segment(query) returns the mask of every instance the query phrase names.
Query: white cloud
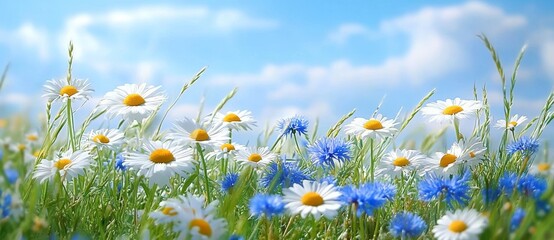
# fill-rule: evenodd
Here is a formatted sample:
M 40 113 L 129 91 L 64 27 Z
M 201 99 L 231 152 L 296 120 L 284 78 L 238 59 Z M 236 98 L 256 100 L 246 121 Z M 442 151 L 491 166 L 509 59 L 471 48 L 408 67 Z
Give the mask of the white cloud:
M 254 85 L 275 85 L 269 96 L 273 99 L 282 99 L 292 94 L 301 94 L 305 96 L 313 96 L 325 91 L 333 93 L 340 90 L 345 91 L 371 86 L 389 87 L 394 86 L 419 85 L 431 81 L 435 81 L 448 74 L 463 69 L 472 57 L 470 45 L 477 41 L 475 35 L 485 31 L 489 36 L 497 36 L 521 27 L 526 24 L 526 20 L 523 16 L 515 15 L 509 15 L 499 8 L 479 2 L 468 2 L 464 4 L 448 7 L 429 7 L 416 12 L 381 22 L 378 29 L 372 30 L 359 24 L 349 23 L 341 26 L 330 34 L 337 41 L 347 41 L 349 37 L 370 32 L 383 41 L 404 38 L 408 40 L 407 50 L 402 55 L 389 57 L 376 64 L 353 64 L 349 60 L 341 59 L 333 61 L 326 65 L 310 66 L 300 64 L 266 65 L 257 73 L 234 74 L 220 75 L 212 78 L 212 82 L 216 84 L 226 83 L 245 86 Z
M 6 44 L 16 53 L 20 55 L 23 54 L 29 54 L 29 51 L 33 51 L 33 56 L 38 56 L 39 59 L 44 60 L 49 59 L 50 55 L 49 46 L 50 42 L 47 32 L 37 27 L 31 23 L 24 23 L 18 28 L 10 31 L 2 30 L 0 28 L 0 42 L 4 42 Z
M 554 57 L 553 59 L 554 53 L 554 30 L 544 30 L 539 34 L 538 41 L 540 51 L 540 55 L 542 66 L 544 70 L 552 81 L 554 81 Z
M 332 32 L 328 35 L 328 39 L 335 43 L 342 44 L 346 42 L 351 38 L 355 36 L 364 36 L 369 37 L 370 33 L 369 29 L 364 26 L 364 25 L 357 23 L 348 23 L 340 25 L 336 30 L 330 31 Z

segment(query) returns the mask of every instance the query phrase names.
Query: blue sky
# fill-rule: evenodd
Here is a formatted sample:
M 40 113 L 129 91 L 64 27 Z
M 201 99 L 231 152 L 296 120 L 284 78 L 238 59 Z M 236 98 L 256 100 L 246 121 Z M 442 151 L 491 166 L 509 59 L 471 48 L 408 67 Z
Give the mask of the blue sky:
M 97 1 L 90 3 L 59 1 L 20 1 L 16 4 L 2 2 L 0 9 L 0 65 L 11 63 L 8 81 L 0 93 L 0 114 L 7 115 L 19 111 L 29 111 L 35 115 L 44 108 L 39 103 L 43 85 L 47 79 L 63 77 L 66 71 L 68 41 L 72 40 L 75 46 L 74 77 L 91 79 L 96 95 L 84 109 L 90 109 L 107 92 L 124 83 L 141 82 L 163 86 L 169 96 L 174 97 L 181 86 L 203 66 L 208 66 L 207 73 L 182 99 L 170 117 L 195 116 L 201 97 L 206 96 L 206 109 L 212 109 L 234 86 L 239 88 L 237 95 L 227 106 L 227 110 L 250 109 L 261 126 L 283 117 L 301 114 L 313 120 L 318 116 L 325 129 L 353 108 L 359 109 L 356 116 L 369 116 L 384 96 L 384 103 L 381 112 L 391 118 L 402 108 L 405 114 L 431 89 L 438 89 L 432 101 L 449 98 L 472 99 L 474 83 L 480 88 L 486 83 L 495 116 L 501 117 L 501 92 L 499 79 L 488 52 L 476 35 L 484 32 L 496 46 L 509 75 L 515 57 L 523 44 L 529 45 L 520 71 L 514 113 L 535 116 L 554 86 L 554 5 L 549 1 L 351 1 L 342 4 L 327 2 L 291 1 L 268 2 L 212 1 Z

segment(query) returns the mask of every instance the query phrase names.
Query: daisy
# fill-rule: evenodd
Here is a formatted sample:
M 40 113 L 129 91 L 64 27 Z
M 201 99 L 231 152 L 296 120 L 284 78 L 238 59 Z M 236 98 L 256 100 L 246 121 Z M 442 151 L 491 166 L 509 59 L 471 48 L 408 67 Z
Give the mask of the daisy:
M 83 174 L 85 169 L 86 168 L 91 165 L 92 161 L 90 155 L 86 152 L 80 150 L 73 152 L 70 150 L 60 154 L 60 155 L 57 159 L 49 160 L 43 159 L 38 165 L 34 173 L 33 178 L 37 179 L 41 184 L 47 180 L 52 180 L 58 172 L 62 179 L 69 181 L 73 178 Z
M 206 147 L 210 149 L 220 147 L 229 140 L 228 132 L 227 132 L 222 124 L 218 123 L 213 124 L 208 126 L 204 126 L 204 125 L 186 117 L 182 121 L 178 121 L 174 126 L 173 132 L 168 135 L 169 139 L 173 140 L 179 143 L 192 146 L 194 147 L 196 143 L 200 144 L 201 146 Z M 232 149 L 229 145 L 227 149 Z
M 236 111 L 230 111 L 224 114 L 217 112 L 213 119 L 217 123 L 222 123 L 230 129 L 238 130 L 250 130 L 257 125 L 255 120 L 254 120 L 250 111 L 242 110 L 238 110 Z M 208 118 L 212 118 L 209 115 Z
M 472 167 L 476 165 L 482 161 L 485 153 L 486 149 L 481 142 L 474 139 L 472 139 L 461 145 L 461 148 L 465 150 L 466 154 L 466 158 L 463 158 L 463 162 L 466 166 L 470 166 Z
M 317 221 L 322 215 L 329 219 L 333 218 L 342 204 L 339 198 L 342 193 L 338 191 L 335 186 L 326 182 L 322 183 L 304 180 L 302 185 L 296 184 L 289 188 L 283 190 L 283 201 L 286 207 L 292 215 L 300 214 L 302 218 L 306 218 L 310 213 Z
M 141 121 L 143 119 L 154 113 L 165 100 L 166 98 L 160 89 L 160 86 L 156 87 L 152 86 L 147 86 L 144 84 L 127 84 L 117 87 L 114 91 L 108 92 L 100 102 L 99 105 L 100 108 L 105 108 L 108 116 L 112 117 L 117 115 L 121 116 L 125 119 Z
M 83 99 L 87 100 L 90 96 L 93 91 L 88 82 L 88 80 L 78 79 L 69 80 L 69 84 L 66 79 L 59 79 L 57 80 L 50 80 L 44 85 L 45 93 L 41 96 L 47 98 L 49 102 L 51 102 L 60 99 L 64 102 L 68 99 Z
M 388 119 L 380 114 L 373 118 L 368 119 L 360 118 L 356 118 L 349 124 L 345 126 L 345 130 L 346 134 L 359 136 L 362 139 L 379 137 L 384 138 L 392 136 L 397 132 L 397 129 L 393 127 L 398 124 L 394 119 Z
M 104 130 L 91 131 L 87 138 L 87 143 L 100 149 L 105 148 L 113 150 L 117 150 L 124 142 L 124 134 L 117 129 L 102 129 Z
M 537 163 L 531 166 L 529 172 L 534 175 L 549 176 L 551 177 L 554 176 L 554 166 L 552 166 L 552 164 L 548 162 L 540 162 L 542 163 Z
M 502 119 L 497 121 L 495 127 L 502 129 L 511 130 L 513 131 L 516 126 L 520 125 L 527 120 L 527 117 L 525 116 L 521 116 L 521 117 L 517 114 L 510 118 L 510 120 L 507 124 L 506 120 Z
M 259 168 L 264 167 L 275 160 L 277 157 L 277 155 L 271 152 L 268 147 L 261 147 L 257 148 L 253 147 L 249 147 L 242 150 L 237 153 L 237 160 L 240 164 L 253 167 L 254 168 Z
M 143 143 L 142 151 L 132 152 L 126 153 L 124 164 L 128 167 L 138 170 L 138 175 L 147 177 L 151 186 L 156 183 L 159 186 L 168 186 L 170 177 L 177 175 L 185 178 L 195 169 L 195 161 L 192 156 L 192 150 L 170 142 L 153 141 L 145 140 Z
M 431 121 L 442 123 L 446 122 L 450 122 L 456 119 L 464 119 L 477 112 L 482 106 L 481 101 L 467 100 L 462 100 L 459 98 L 455 98 L 454 100 L 448 99 L 445 101 L 440 100 L 434 103 L 430 103 L 421 109 L 423 115 L 429 116 Z
M 206 153 L 206 158 L 210 159 L 211 158 L 215 158 L 216 160 L 227 159 L 234 159 L 239 151 L 244 150 L 245 146 L 235 143 L 224 143 L 217 149 L 207 154 Z
M 28 143 L 31 144 L 38 144 L 40 139 L 38 133 L 34 132 L 32 132 L 27 134 L 26 134 L 25 138 Z
M 464 166 L 464 163 L 468 161 L 469 153 L 462 148 L 463 146 L 462 144 L 454 143 L 446 153 L 441 152 L 437 152 L 430 157 L 425 164 L 425 172 L 433 172 L 440 175 L 448 175 L 457 173 L 460 168 Z
M 438 220 L 432 231 L 437 239 L 442 240 L 476 239 L 479 239 L 479 236 L 487 226 L 488 222 L 487 218 L 482 215 L 477 211 L 473 209 L 464 209 L 462 210 L 458 209 L 453 213 L 449 211 L 442 217 Z
M 378 175 L 382 175 L 389 176 L 393 178 L 401 175 L 408 176 L 412 171 L 417 170 L 422 166 L 427 158 L 426 156 L 415 150 L 403 150 L 397 149 L 386 154 L 381 161 L 377 168 L 376 173 Z M 420 175 L 424 173 L 421 171 Z
M 193 196 L 180 196 L 177 198 L 172 198 L 161 202 L 160 205 L 161 209 L 150 213 L 150 217 L 154 219 L 156 224 L 173 223 L 173 231 L 174 231 L 180 234 L 180 239 L 218 239 L 225 233 L 226 223 L 224 219 L 216 219 L 214 215 L 216 212 L 218 201 L 213 201 L 203 208 L 205 200 L 203 197 Z
M 226 232 L 227 225 L 226 221 L 222 218 L 216 218 L 215 214 L 200 214 L 196 211 L 194 211 L 182 216 L 180 224 L 174 225 L 174 231 L 180 233 L 179 236 L 180 239 L 191 239 L 195 240 L 212 239 L 220 239 Z

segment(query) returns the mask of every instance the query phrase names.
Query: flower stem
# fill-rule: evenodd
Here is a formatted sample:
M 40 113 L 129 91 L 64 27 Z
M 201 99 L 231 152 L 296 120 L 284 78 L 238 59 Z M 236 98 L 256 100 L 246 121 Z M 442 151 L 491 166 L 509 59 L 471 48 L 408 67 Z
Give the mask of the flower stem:
M 196 143 L 197 151 L 200 156 L 202 164 L 204 175 L 205 186 L 206 196 L 208 203 L 211 202 L 211 198 L 209 184 L 209 180 L 207 170 L 207 168 L 204 156 L 203 151 L 200 145 L 201 144 Z
M 73 116 L 71 103 L 71 99 L 68 99 L 67 102 L 67 108 L 66 106 L 67 112 L 67 120 L 68 127 L 69 141 L 72 151 L 74 151 L 76 150 L 74 135 L 75 135 L 74 131 Z

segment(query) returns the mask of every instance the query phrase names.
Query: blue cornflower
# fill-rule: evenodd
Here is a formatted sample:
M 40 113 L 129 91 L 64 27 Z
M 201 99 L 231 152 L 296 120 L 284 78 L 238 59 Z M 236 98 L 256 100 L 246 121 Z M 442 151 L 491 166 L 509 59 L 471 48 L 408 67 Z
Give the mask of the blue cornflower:
M 328 184 L 332 184 L 336 186 L 337 184 L 337 179 L 333 176 L 330 175 L 328 176 L 323 177 L 317 181 L 321 183 L 327 182 Z
M 511 195 L 513 191 L 517 184 L 517 174 L 512 172 L 505 172 L 503 176 L 499 178 L 499 189 L 505 193 L 507 195 Z
M 393 185 L 376 182 L 377 183 L 367 183 L 362 185 L 358 188 L 351 186 L 345 186 L 340 189 L 342 195 L 338 198 L 347 204 L 356 206 L 357 211 L 357 215 L 360 216 L 363 212 L 370 216 L 372 215 L 374 210 L 379 208 L 384 205 L 387 201 L 392 199 L 396 193 L 396 189 Z
M 278 128 L 281 132 L 284 135 L 288 135 L 292 137 L 293 135 L 297 134 L 301 135 L 307 133 L 308 123 L 309 125 L 308 120 L 307 120 L 302 116 L 298 116 L 298 115 L 291 118 L 281 119 L 278 124 Z
M 253 198 L 251 198 L 249 206 L 251 215 L 259 217 L 264 216 L 270 218 L 275 215 L 283 214 L 285 208 L 281 196 L 275 195 L 256 194 Z
M 442 195 L 447 203 L 452 208 L 452 201 L 455 201 L 460 204 L 464 204 L 471 198 L 468 194 L 470 189 L 469 182 L 470 174 L 467 170 L 463 175 L 459 176 L 455 176 L 450 179 L 431 174 L 419 184 L 419 193 L 420 199 L 428 202 L 437 199 Z
M 121 171 L 125 171 L 127 170 L 127 166 L 125 166 L 124 161 L 124 156 L 122 154 L 118 154 L 116 157 L 115 167 L 116 169 Z
M 511 219 L 510 224 L 510 229 L 512 232 L 516 230 L 520 225 L 526 214 L 524 210 L 522 208 L 518 208 L 514 213 Z
M 336 163 L 342 163 L 351 159 L 350 150 L 350 143 L 347 142 L 341 139 L 333 138 L 323 138 L 317 140 L 314 144 L 308 147 L 308 151 L 310 156 L 313 163 L 323 167 L 328 166 L 334 167 Z
M 3 218 L 8 218 L 11 212 L 12 198 L 11 194 L 7 193 L 6 193 L 3 199 L 3 201 L 0 208 L 1 212 L 1 217 Z
M 229 240 L 244 240 L 244 237 L 241 236 L 236 234 L 232 234 L 229 238 Z
M 14 184 L 17 180 L 19 176 L 19 174 L 17 170 L 9 168 L 5 168 L 4 171 L 5 175 L 7 179 L 10 184 Z
M 547 183 L 545 179 L 531 175 L 523 175 L 519 180 L 517 186 L 519 192 L 527 196 L 533 197 L 535 199 L 539 199 L 546 190 L 547 186 Z
M 417 238 L 427 229 L 427 225 L 423 219 L 419 216 L 413 213 L 407 212 L 403 212 L 395 215 L 391 220 L 389 228 L 390 232 L 394 237 L 403 239 L 406 238 Z
M 526 154 L 524 155 L 531 155 L 537 151 L 539 147 L 539 145 L 538 140 L 525 136 L 521 137 L 521 138 L 507 146 L 507 153 L 511 155 L 517 152 L 522 152 Z
M 229 193 L 232 187 L 233 188 L 237 182 L 239 178 L 239 174 L 235 173 L 228 173 L 221 182 L 221 187 L 222 191 Z
M 288 161 L 281 161 L 279 162 L 273 162 L 268 165 L 267 169 L 264 175 L 261 180 L 262 185 L 266 188 L 279 186 L 283 188 L 291 187 L 294 183 L 301 184 L 303 180 L 312 180 L 311 177 L 300 168 L 296 163 Z
M 551 211 L 551 206 L 548 201 L 541 200 L 537 200 L 535 203 L 535 210 L 536 212 L 539 217 L 543 217 Z
M 500 197 L 501 193 L 498 188 L 485 188 L 484 190 L 483 188 L 481 192 L 483 201 L 485 204 L 489 204 L 493 202 L 494 202 Z

